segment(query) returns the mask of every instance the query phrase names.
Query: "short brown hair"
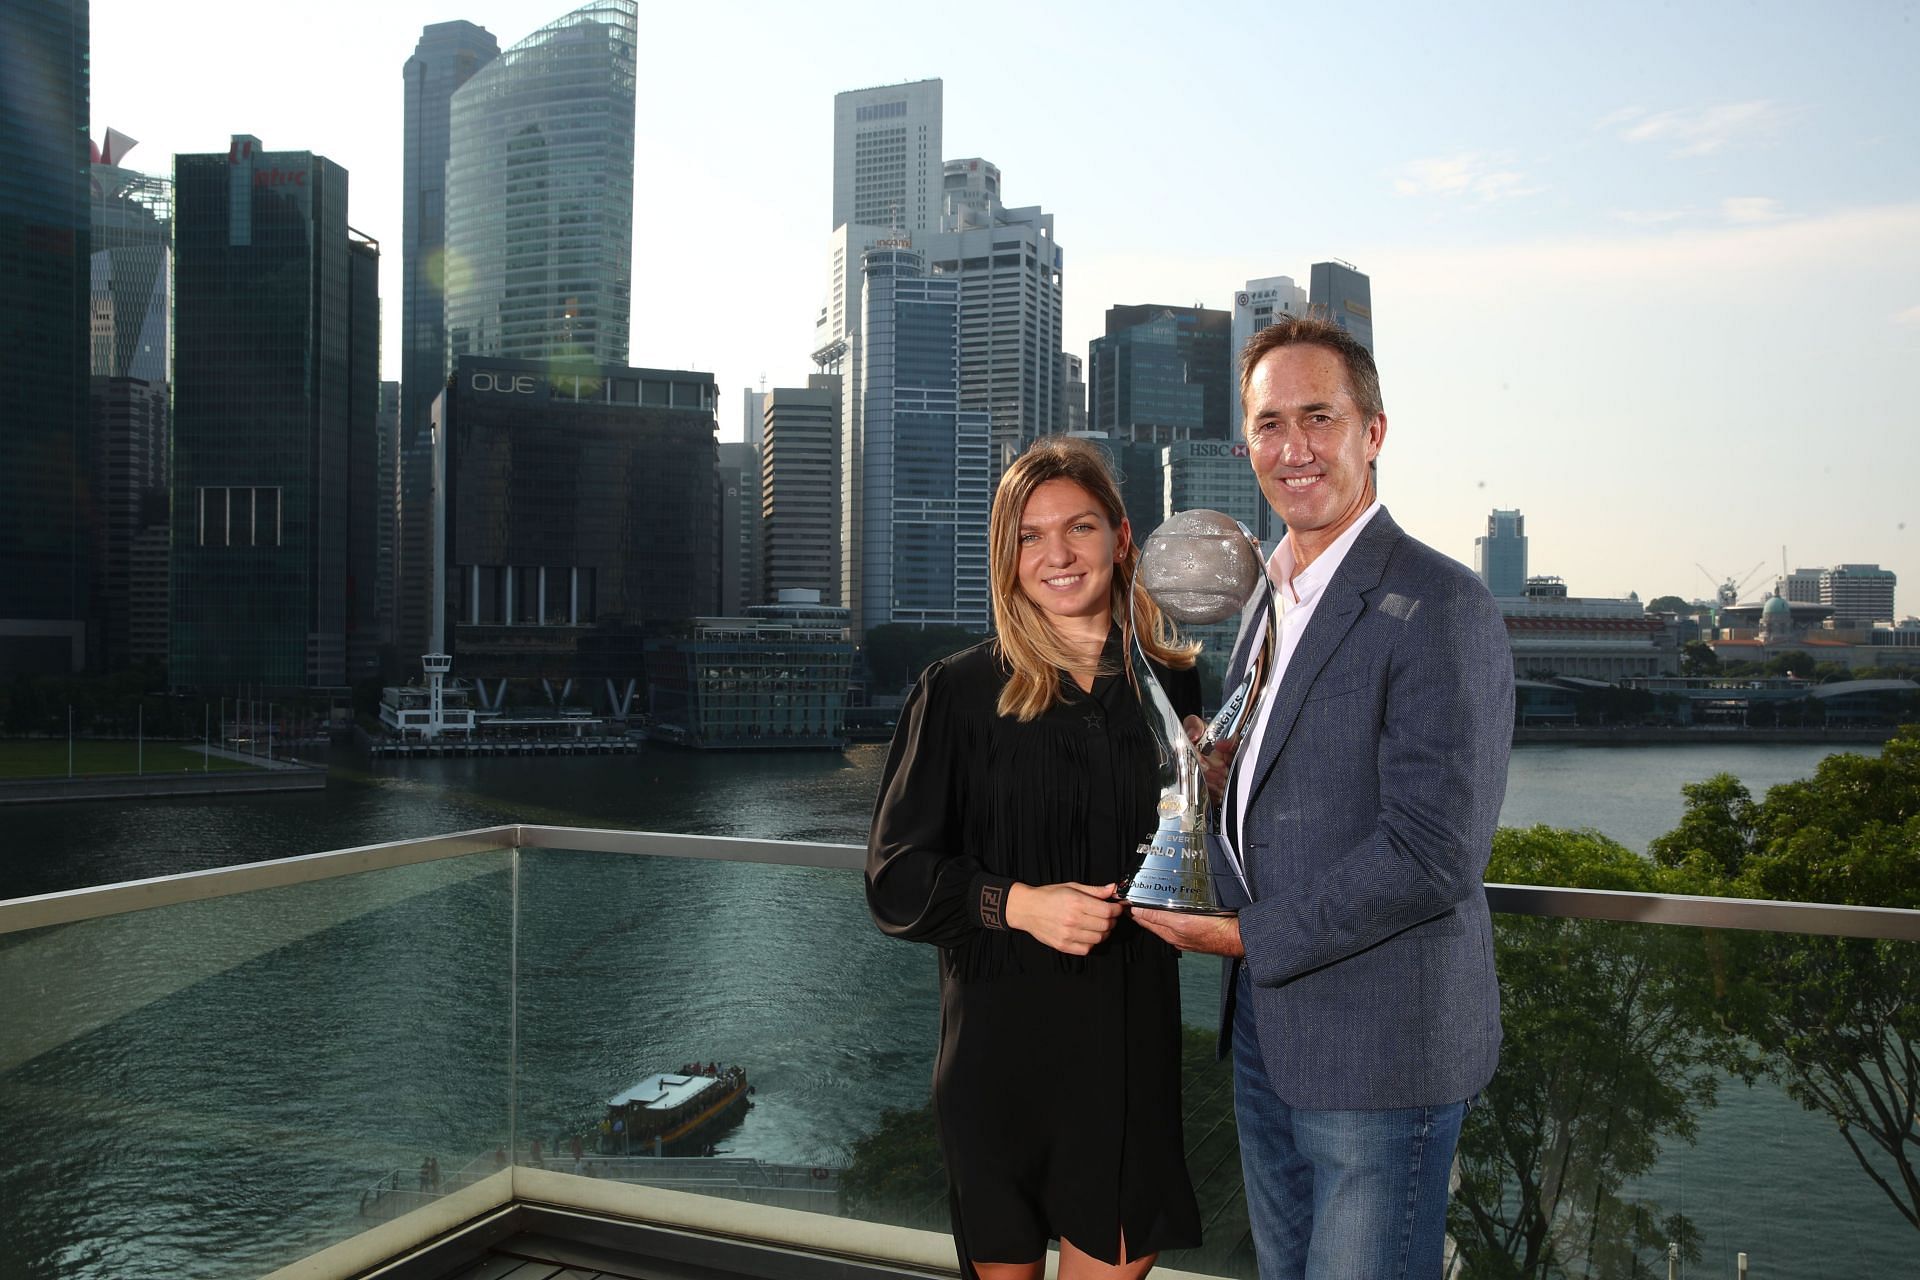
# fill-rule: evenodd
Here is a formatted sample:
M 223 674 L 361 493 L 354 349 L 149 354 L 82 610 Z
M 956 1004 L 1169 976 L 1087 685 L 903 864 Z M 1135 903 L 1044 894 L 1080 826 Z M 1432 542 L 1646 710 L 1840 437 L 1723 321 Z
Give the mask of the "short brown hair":
M 1117 530 L 1126 514 L 1105 453 L 1089 441 L 1060 435 L 1036 439 L 1003 474 L 993 500 L 989 525 L 990 585 L 999 650 L 1012 675 L 999 700 L 999 713 L 1031 721 L 1060 699 L 1058 671 L 1073 667 L 1079 658 L 1056 637 L 1041 608 L 1028 598 L 1019 583 L 1020 523 L 1032 493 L 1049 480 L 1066 479 L 1082 487 L 1101 509 L 1112 528 Z M 1111 617 L 1122 633 L 1124 665 L 1132 673 L 1130 642 L 1135 613 L 1142 627 L 1141 644 L 1150 658 L 1176 668 L 1191 667 L 1197 647 L 1181 643 L 1151 598 L 1134 586 L 1140 535 L 1137 531 L 1116 561 L 1110 593 Z
M 1347 331 L 1327 318 L 1323 308 L 1315 308 L 1306 315 L 1288 315 L 1259 331 L 1250 338 L 1240 354 L 1239 391 L 1243 408 L 1256 366 L 1271 351 L 1291 345 L 1315 345 L 1329 349 L 1341 357 L 1347 370 L 1347 388 L 1364 420 L 1369 421 L 1384 412 L 1378 372 L 1370 351 Z

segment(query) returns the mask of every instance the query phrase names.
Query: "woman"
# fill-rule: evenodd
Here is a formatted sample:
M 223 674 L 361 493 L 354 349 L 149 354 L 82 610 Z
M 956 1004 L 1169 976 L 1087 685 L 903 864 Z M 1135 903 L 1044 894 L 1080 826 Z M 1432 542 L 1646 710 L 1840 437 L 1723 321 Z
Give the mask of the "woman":
M 907 702 L 890 752 L 869 844 L 866 885 L 871 913 L 885 933 L 941 947 L 942 1027 L 933 1096 L 962 1271 L 989 1280 L 1038 1280 L 1050 1238 L 1060 1239 L 1062 1280 L 1143 1277 L 1160 1249 L 1199 1243 L 1198 1213 L 1184 1162 L 1180 1117 L 1177 955 L 1129 919 L 1114 890 L 1134 868 L 1134 847 L 1155 828 L 1157 748 L 1140 709 L 1130 655 L 1133 621 L 1178 712 L 1199 710 L 1193 647 L 1177 645 L 1144 592 L 1128 608 L 1137 551 L 1105 458 L 1087 442 L 1056 438 L 1036 442 L 1002 477 L 989 521 L 992 593 L 998 637 L 929 666 Z

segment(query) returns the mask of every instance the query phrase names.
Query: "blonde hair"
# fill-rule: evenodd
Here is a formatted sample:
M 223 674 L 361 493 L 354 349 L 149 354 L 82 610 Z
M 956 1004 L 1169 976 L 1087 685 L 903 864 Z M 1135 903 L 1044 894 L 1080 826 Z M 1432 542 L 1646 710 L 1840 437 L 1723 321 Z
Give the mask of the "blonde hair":
M 1084 440 L 1054 435 L 1036 440 L 1002 475 L 992 506 L 989 529 L 991 591 L 999 651 L 1012 676 L 998 699 L 998 713 L 1031 722 L 1061 699 L 1058 671 L 1084 666 L 1084 656 L 1061 640 L 1042 610 L 1026 594 L 1019 583 L 1020 523 L 1031 495 L 1044 483 L 1061 478 L 1081 486 L 1102 510 L 1111 528 L 1119 529 L 1125 508 L 1103 451 Z M 1168 667 L 1191 668 L 1199 646 L 1182 641 L 1151 598 L 1134 584 L 1139 549 L 1131 537 L 1117 556 L 1110 591 L 1111 618 L 1122 629 L 1122 664 L 1132 680 L 1131 640 L 1136 617 L 1142 629 L 1141 646 L 1150 658 Z

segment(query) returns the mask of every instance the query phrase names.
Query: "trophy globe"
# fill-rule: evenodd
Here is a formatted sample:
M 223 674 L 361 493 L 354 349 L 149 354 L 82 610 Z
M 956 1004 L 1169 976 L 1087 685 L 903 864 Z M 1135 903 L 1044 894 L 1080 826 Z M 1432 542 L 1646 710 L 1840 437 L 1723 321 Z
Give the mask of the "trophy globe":
M 1257 544 L 1253 543 L 1238 521 L 1216 510 L 1198 509 L 1174 514 L 1153 531 L 1144 544 L 1138 566 L 1138 583 L 1163 611 L 1181 625 L 1207 625 L 1237 615 L 1254 594 L 1262 573 Z

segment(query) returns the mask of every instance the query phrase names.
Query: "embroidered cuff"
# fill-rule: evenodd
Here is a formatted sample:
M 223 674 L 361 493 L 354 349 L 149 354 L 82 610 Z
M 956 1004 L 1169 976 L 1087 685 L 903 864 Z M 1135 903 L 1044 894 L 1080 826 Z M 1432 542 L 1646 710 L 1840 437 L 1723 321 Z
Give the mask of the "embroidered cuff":
M 985 928 L 1004 931 L 1008 929 L 1005 914 L 1012 878 L 982 874 L 974 877 L 972 897 L 979 924 Z

